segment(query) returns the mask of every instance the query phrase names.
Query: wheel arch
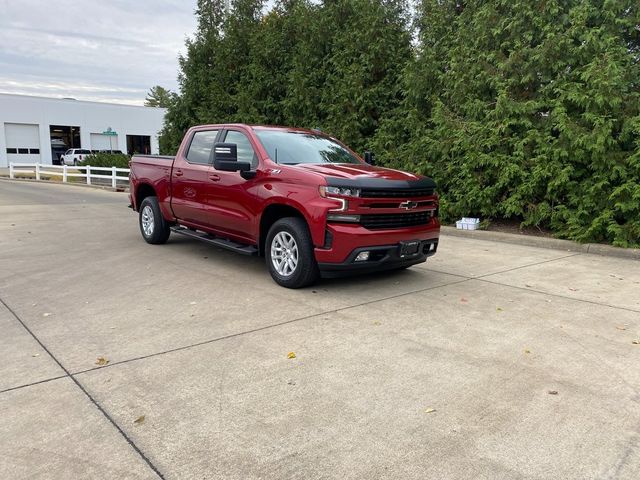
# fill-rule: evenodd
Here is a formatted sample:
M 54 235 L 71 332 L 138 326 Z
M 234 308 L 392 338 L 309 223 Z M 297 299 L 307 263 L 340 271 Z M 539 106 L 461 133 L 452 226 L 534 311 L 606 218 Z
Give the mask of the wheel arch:
M 146 198 L 150 196 L 157 196 L 155 189 L 151 185 L 147 183 L 142 183 L 137 186 L 136 190 L 135 199 L 135 205 L 136 211 L 139 211 L 142 201 Z
M 258 244 L 260 257 L 265 255 L 265 248 L 266 238 L 270 228 L 277 221 L 282 218 L 290 217 L 294 217 L 302 219 L 309 229 L 309 223 L 302 212 L 302 210 L 291 205 L 282 203 L 272 203 L 264 209 L 260 218 L 259 233 L 259 240 Z

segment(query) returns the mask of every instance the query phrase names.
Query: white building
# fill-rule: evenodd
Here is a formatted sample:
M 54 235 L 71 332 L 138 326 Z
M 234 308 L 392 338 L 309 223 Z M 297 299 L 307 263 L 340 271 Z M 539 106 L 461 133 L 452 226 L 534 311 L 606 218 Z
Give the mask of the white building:
M 144 153 L 155 154 L 159 153 L 158 134 L 162 127 L 166 109 L 115 104 L 8 94 L 0 94 L 0 167 L 7 167 L 9 162 L 20 163 L 28 163 L 39 162 L 45 164 L 58 163 L 60 155 L 69 148 L 80 148 L 90 150 L 119 150 L 126 153 Z

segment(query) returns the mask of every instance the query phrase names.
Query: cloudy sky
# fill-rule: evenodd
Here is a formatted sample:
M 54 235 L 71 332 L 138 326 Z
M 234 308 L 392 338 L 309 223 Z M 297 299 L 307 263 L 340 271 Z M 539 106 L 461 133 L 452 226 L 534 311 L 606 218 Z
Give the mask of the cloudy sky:
M 142 105 L 148 89 L 156 84 L 177 91 L 177 56 L 185 51 L 185 39 L 194 33 L 196 26 L 194 13 L 196 0 L 57 0 L 53 2 L 45 0 L 0 0 L 0 92 L 56 97 L 72 97 L 78 99 Z

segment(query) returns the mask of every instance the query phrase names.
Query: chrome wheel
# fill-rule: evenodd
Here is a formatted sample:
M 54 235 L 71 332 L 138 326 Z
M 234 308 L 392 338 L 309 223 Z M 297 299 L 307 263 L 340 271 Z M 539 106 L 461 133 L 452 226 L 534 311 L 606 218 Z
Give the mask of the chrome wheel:
M 154 216 L 153 211 L 150 205 L 145 205 L 142 211 L 141 216 L 142 227 L 145 237 L 151 237 L 153 233 L 154 229 Z
M 295 240 L 291 234 L 285 231 L 281 231 L 275 235 L 272 241 L 270 250 L 272 263 L 274 268 L 278 274 L 284 277 L 291 276 L 295 271 L 297 267 L 299 258 L 298 253 L 298 247 Z

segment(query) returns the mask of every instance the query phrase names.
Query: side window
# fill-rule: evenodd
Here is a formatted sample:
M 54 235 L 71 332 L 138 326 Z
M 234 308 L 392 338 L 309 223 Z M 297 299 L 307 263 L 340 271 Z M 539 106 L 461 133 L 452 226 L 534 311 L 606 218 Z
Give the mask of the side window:
M 208 164 L 210 159 L 210 155 L 219 130 L 210 130 L 208 131 L 199 131 L 194 134 L 186 156 L 188 162 L 198 164 Z
M 235 143 L 237 147 L 238 162 L 250 162 L 253 170 L 258 164 L 257 157 L 249 140 L 244 133 L 236 131 L 228 131 L 225 139 L 225 143 Z

